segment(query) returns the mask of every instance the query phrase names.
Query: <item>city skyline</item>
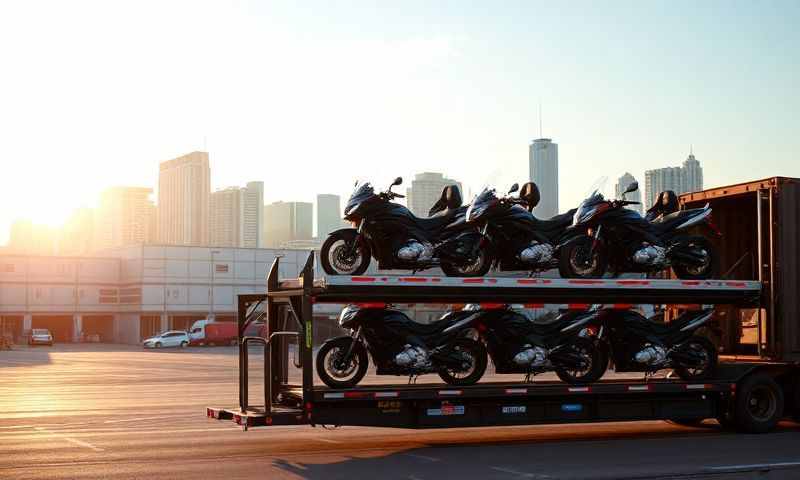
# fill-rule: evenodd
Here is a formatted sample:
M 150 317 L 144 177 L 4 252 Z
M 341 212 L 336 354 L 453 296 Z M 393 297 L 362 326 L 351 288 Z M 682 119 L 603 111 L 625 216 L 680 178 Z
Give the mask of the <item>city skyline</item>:
M 477 192 L 486 183 L 502 188 L 529 177 L 520 149 L 538 130 L 538 105 L 546 112 L 545 133 L 557 139 L 562 177 L 559 206 L 576 206 L 596 178 L 625 170 L 643 180 L 645 171 L 674 163 L 693 143 L 706 168 L 705 186 L 722 185 L 777 175 L 800 177 L 796 111 L 800 110 L 800 97 L 794 93 L 800 67 L 794 57 L 800 34 L 791 20 L 800 14 L 798 3 L 780 2 L 764 6 L 738 1 L 735 6 L 687 2 L 619 5 L 526 3 L 444 9 L 431 4 L 409 3 L 398 8 L 389 26 L 382 9 L 316 2 L 313 6 L 258 4 L 131 5 L 117 9 L 96 2 L 11 2 L 0 5 L 0 41 L 17 47 L 2 54 L 5 68 L 16 73 L 1 78 L 0 161 L 6 168 L 0 203 L 15 207 L 0 209 L 0 244 L 5 244 L 11 222 L 18 217 L 49 225 L 63 224 L 77 207 L 93 207 L 100 192 L 109 185 L 154 186 L 158 161 L 198 149 L 214 152 L 212 190 L 256 178 L 265 180 L 265 203 L 282 199 L 312 202 L 317 191 L 347 196 L 355 179 L 368 179 L 383 187 L 395 177 L 426 171 L 446 172 Z M 210 66 L 188 83 L 185 76 L 199 65 Z M 215 36 L 198 36 L 197 31 L 214 31 Z

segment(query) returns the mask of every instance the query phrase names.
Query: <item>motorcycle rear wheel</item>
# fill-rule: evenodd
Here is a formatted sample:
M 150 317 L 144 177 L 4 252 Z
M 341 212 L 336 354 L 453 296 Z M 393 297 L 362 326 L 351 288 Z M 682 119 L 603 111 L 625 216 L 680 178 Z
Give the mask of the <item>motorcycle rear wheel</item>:
M 368 246 L 362 243 L 355 244 L 357 232 L 353 231 L 341 231 L 332 233 L 325 241 L 321 247 L 320 256 L 321 261 L 324 271 L 330 275 L 362 275 L 368 268 L 371 258 L 371 253 Z
M 592 245 L 594 241 L 591 237 L 584 235 L 568 243 L 561 250 L 559 254 L 559 272 L 562 278 L 601 278 L 606 271 L 607 265 L 607 259 L 604 250 L 601 246 L 592 250 Z
M 699 280 L 712 278 L 717 273 L 718 259 L 717 253 L 709 240 L 702 236 L 694 235 L 692 236 L 682 237 L 678 242 L 686 244 L 688 249 L 699 250 L 705 251 L 707 256 L 707 261 L 700 265 L 690 265 L 682 263 L 675 263 L 672 268 L 677 277 L 681 279 L 695 279 Z
M 488 362 L 488 356 L 487 351 L 482 342 L 469 338 L 459 338 L 453 342 L 452 348 L 463 351 L 471 358 L 471 364 L 467 374 L 463 376 L 458 376 L 464 373 L 445 368 L 440 369 L 438 373 L 441 379 L 449 385 L 460 386 L 466 386 L 475 384 L 481 379 L 486 370 Z
M 570 370 L 569 367 L 561 366 L 556 366 L 555 371 L 557 375 L 563 382 L 571 384 L 587 384 L 596 382 L 604 375 L 608 367 L 609 359 L 607 352 L 596 343 L 589 339 L 581 337 L 576 337 L 568 348 L 572 348 L 581 355 L 585 355 L 590 364 L 585 370 Z
M 714 374 L 718 361 L 718 354 L 716 348 L 712 342 L 705 337 L 697 336 L 693 336 L 685 342 L 684 348 L 689 348 L 706 358 L 704 362 L 699 368 L 692 366 L 680 365 L 674 367 L 674 371 L 681 379 L 689 381 L 705 379 L 710 377 Z
M 456 265 L 448 263 L 442 263 L 441 268 L 447 277 L 482 277 L 488 273 L 494 261 L 494 256 L 489 248 L 481 248 L 473 262 L 467 265 Z

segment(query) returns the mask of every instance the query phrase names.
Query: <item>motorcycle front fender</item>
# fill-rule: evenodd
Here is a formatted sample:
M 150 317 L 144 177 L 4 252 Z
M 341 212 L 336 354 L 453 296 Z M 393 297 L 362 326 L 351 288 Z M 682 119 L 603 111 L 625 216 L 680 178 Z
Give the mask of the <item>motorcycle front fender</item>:
M 575 229 L 570 231 L 565 232 L 563 236 L 559 240 L 555 248 L 556 252 L 558 252 L 567 245 L 580 239 L 588 235 L 584 229 Z

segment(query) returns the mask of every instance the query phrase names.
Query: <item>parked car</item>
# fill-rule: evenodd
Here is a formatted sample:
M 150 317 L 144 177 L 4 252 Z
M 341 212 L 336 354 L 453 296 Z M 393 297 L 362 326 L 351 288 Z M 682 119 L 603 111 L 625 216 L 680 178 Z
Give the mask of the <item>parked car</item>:
M 53 346 L 53 338 L 51 334 L 48 329 L 35 328 L 31 330 L 28 342 L 29 345 L 44 345 Z
M 187 332 L 183 331 L 167 331 L 143 341 L 143 348 L 150 348 L 175 347 L 180 347 L 184 348 L 188 346 L 190 341 Z

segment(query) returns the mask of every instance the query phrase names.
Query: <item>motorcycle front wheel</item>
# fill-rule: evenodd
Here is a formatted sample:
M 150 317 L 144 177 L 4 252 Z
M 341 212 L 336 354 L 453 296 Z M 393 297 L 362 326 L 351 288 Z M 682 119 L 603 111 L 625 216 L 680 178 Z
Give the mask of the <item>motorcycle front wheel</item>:
M 438 373 L 441 379 L 449 385 L 460 386 L 466 386 L 476 384 L 484 374 L 486 370 L 488 362 L 488 355 L 485 346 L 479 341 L 469 338 L 459 338 L 453 342 L 452 346 L 453 350 L 463 355 L 465 361 L 465 365 L 458 369 L 447 367 L 440 369 Z
M 607 261 L 605 253 L 602 246 L 592 249 L 592 245 L 594 241 L 591 237 L 584 235 L 571 241 L 564 246 L 559 253 L 559 272 L 562 278 L 600 278 L 605 274 Z
M 702 236 L 689 236 L 680 239 L 679 242 L 683 244 L 682 249 L 689 251 L 697 255 L 705 257 L 703 262 L 696 264 L 690 264 L 679 261 L 675 262 L 672 268 L 677 277 L 681 279 L 707 279 L 712 278 L 716 273 L 717 262 L 718 258 L 715 249 L 709 240 Z
M 350 337 L 339 337 L 325 342 L 317 354 L 316 361 L 317 374 L 326 385 L 335 389 L 351 388 L 360 382 L 367 372 L 369 362 L 366 349 L 362 343 Z M 352 344 L 352 349 L 349 358 L 345 361 L 344 357 Z
M 577 337 L 572 342 L 567 348 L 571 349 L 572 353 L 582 358 L 584 362 L 584 366 L 580 368 L 559 365 L 555 367 L 555 371 L 558 377 L 566 383 L 573 384 L 587 384 L 596 382 L 604 375 L 608 367 L 609 359 L 606 349 L 602 348 L 595 342 L 587 338 Z
M 371 253 L 368 246 L 362 242 L 357 241 L 357 234 L 354 229 L 353 231 L 340 231 L 332 233 L 325 241 L 321 248 L 320 256 L 322 265 L 325 272 L 330 275 L 362 275 L 367 269 L 369 265 L 371 257 Z

